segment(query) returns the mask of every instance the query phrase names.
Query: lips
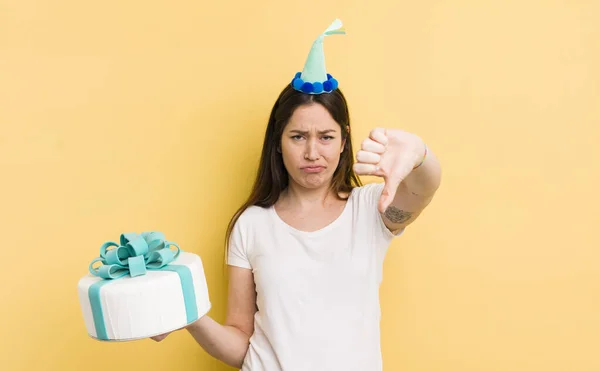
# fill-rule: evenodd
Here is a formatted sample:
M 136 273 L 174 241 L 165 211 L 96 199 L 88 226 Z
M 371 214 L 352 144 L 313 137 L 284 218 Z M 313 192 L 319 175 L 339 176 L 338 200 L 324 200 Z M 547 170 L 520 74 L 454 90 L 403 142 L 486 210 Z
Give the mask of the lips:
M 305 166 L 307 167 L 302 167 L 302 169 L 304 172 L 311 173 L 317 173 L 322 171 L 326 168 L 323 166 Z

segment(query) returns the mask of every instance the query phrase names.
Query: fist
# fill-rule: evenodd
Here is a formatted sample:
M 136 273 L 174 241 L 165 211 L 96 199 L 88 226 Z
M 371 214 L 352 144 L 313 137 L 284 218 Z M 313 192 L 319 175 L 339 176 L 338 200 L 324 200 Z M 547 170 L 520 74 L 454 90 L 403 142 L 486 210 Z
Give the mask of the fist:
M 383 213 L 394 199 L 397 189 L 401 183 L 423 159 L 425 151 L 425 144 L 418 136 L 401 130 L 393 129 L 375 128 L 362 143 L 361 149 L 356 154 L 356 162 L 353 167 L 354 171 L 359 175 L 369 175 L 382 177 L 385 184 L 378 205 L 379 212 Z

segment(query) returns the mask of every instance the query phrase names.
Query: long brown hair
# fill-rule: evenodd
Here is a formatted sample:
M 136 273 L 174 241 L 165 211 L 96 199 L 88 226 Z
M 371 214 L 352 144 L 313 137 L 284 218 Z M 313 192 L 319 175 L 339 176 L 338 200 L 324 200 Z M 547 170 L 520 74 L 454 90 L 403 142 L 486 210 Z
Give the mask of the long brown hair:
M 362 185 L 360 179 L 354 172 L 352 167 L 354 155 L 350 132 L 350 120 L 347 102 L 340 88 L 326 94 L 308 94 L 296 91 L 289 83 L 281 92 L 272 109 L 265 134 L 259 166 L 252 190 L 248 198 L 233 216 L 228 225 L 225 241 L 226 246 L 225 257 L 227 259 L 227 250 L 231 233 L 240 215 L 251 206 L 270 207 L 275 204 L 283 190 L 288 186 L 289 178 L 288 173 L 283 163 L 282 155 L 277 150 L 280 145 L 282 134 L 295 109 L 302 105 L 309 104 L 321 104 L 341 127 L 341 132 L 344 149 L 340 156 L 340 160 L 337 168 L 334 173 L 331 185 L 331 189 L 337 197 L 342 198 L 341 194 L 346 194 L 351 192 L 353 188 Z

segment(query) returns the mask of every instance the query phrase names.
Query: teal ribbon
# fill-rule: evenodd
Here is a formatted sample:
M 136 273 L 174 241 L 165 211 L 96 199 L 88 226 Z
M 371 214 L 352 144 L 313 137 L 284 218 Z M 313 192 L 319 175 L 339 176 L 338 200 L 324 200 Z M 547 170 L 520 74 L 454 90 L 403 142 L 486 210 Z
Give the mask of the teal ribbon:
M 98 339 L 108 340 L 107 332 L 103 313 L 100 293 L 103 286 L 115 280 L 126 276 L 135 277 L 145 275 L 150 270 L 171 271 L 177 273 L 180 278 L 186 312 L 187 324 L 195 321 L 198 317 L 195 293 L 191 271 L 184 265 L 168 265 L 178 257 L 181 250 L 176 243 L 167 241 L 161 232 L 144 232 L 140 234 L 134 233 L 125 233 L 120 236 L 120 244 L 110 241 L 103 244 L 100 249 L 100 256 L 92 260 L 89 266 L 89 271 L 93 275 L 103 279 L 91 285 L 88 291 L 94 322 Z M 98 263 L 103 263 L 98 267 L 93 266 Z M 174 252 L 172 246 L 176 248 Z

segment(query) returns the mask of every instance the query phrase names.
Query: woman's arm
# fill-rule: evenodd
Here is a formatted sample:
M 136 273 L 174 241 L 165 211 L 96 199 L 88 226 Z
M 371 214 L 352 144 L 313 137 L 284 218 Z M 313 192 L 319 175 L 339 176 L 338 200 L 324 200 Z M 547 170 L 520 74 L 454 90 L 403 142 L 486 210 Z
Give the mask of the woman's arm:
M 393 232 L 396 232 L 406 227 L 410 224 L 414 222 L 424 209 L 429 205 L 441 183 L 441 167 L 438 159 L 431 149 L 423 145 L 425 154 L 424 158 L 418 167 L 410 172 L 400 183 L 397 188 L 392 201 L 385 209 L 383 213 L 385 225 Z
M 226 322 L 222 325 L 206 315 L 185 328 L 207 353 L 232 367 L 241 368 L 249 346 L 249 340 L 254 330 L 254 315 L 256 311 L 256 296 L 252 270 L 243 268 L 230 266 L 228 304 Z M 167 335 L 163 335 L 152 338 L 157 341 L 161 341 Z
M 362 144 L 362 148 L 357 154 L 357 163 L 353 166 L 356 173 L 362 175 L 371 175 L 384 177 L 385 183 L 378 207 L 386 225 L 392 232 L 396 232 L 411 224 L 431 201 L 440 185 L 441 179 L 441 167 L 437 157 L 429 147 L 416 135 L 396 129 L 374 129 Z

